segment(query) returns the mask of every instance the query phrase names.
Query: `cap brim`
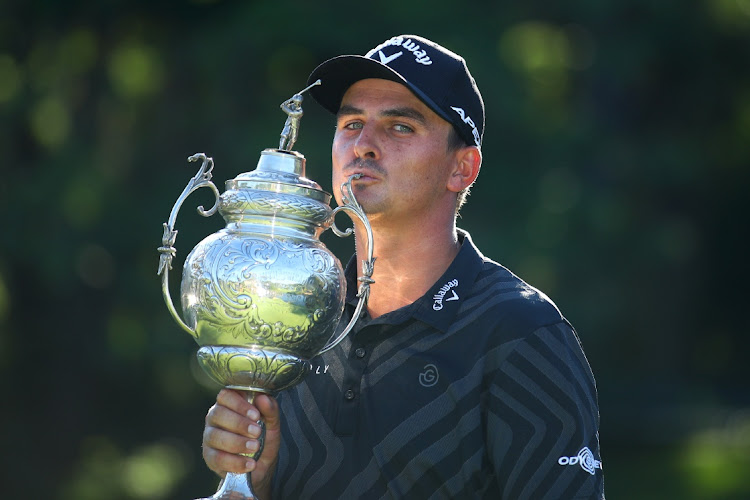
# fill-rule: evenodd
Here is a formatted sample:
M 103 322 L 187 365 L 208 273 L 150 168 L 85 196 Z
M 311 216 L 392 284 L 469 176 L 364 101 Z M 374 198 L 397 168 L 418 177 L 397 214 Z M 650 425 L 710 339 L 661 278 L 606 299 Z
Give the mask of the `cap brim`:
M 313 70 L 308 80 L 308 86 L 320 78 L 321 84 L 310 89 L 310 93 L 317 102 L 327 110 L 333 113 L 337 113 L 344 94 L 350 86 L 360 80 L 371 78 L 386 79 L 407 85 L 406 79 L 387 66 L 371 59 L 357 55 L 343 55 L 328 60 L 321 64 Z
M 325 61 L 313 70 L 308 80 L 308 86 L 320 78 L 322 84 L 311 88 L 310 93 L 317 102 L 327 110 L 334 114 L 338 112 L 343 97 L 349 87 L 358 81 L 370 78 L 384 79 L 400 83 L 408 88 L 431 109 L 442 118 L 450 122 L 450 117 L 418 88 L 413 85 L 397 72 L 386 65 L 363 56 L 355 55 L 343 55 Z

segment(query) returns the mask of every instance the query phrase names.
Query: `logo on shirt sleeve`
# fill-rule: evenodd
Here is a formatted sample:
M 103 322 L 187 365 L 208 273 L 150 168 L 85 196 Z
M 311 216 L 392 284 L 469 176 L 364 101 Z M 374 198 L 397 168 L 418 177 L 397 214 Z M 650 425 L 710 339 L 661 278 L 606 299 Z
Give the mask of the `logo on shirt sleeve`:
M 582 469 L 594 476 L 596 469 L 602 469 L 602 461 L 596 460 L 592 452 L 588 447 L 584 447 L 579 452 L 577 456 L 567 457 L 569 456 L 563 456 L 558 459 L 558 464 L 563 466 L 574 465 L 580 465 Z

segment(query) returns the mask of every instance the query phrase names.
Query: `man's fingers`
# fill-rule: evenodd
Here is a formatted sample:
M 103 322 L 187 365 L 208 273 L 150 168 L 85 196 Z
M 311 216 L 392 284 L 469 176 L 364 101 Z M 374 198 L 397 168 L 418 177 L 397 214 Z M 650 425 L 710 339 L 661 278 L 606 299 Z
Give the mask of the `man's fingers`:
M 206 428 L 213 427 L 219 428 L 237 434 L 253 438 L 257 438 L 260 434 L 260 429 L 256 420 L 232 410 L 219 404 L 215 404 L 209 411 L 206 417 Z
M 238 391 L 227 389 L 222 389 L 217 396 L 217 404 L 223 406 L 236 412 L 237 413 L 248 416 L 256 421 L 260 417 L 255 407 L 248 402 L 245 394 Z
M 260 412 L 268 430 L 274 430 L 280 427 L 279 418 L 279 407 L 276 399 L 266 394 L 258 393 L 255 398 L 254 403 Z
M 275 463 L 280 441 L 279 406 L 274 398 L 264 394 L 256 393 L 253 405 L 248 402 L 246 392 L 224 389 L 218 393 L 216 403 L 207 412 L 203 437 L 203 458 L 210 469 L 222 476 L 227 472 L 242 473 L 253 471 L 260 472 L 260 476 L 253 479 L 262 481 L 271 464 Z M 266 449 L 259 469 L 257 461 L 251 458 L 260 448 L 259 438 L 262 432 L 258 422 L 261 418 L 267 424 Z
M 204 431 L 203 442 L 204 448 L 207 447 L 233 454 L 254 454 L 259 448 L 259 441 L 253 438 L 249 438 L 214 427 L 207 427 Z
M 215 449 L 213 448 L 204 447 L 203 452 L 203 457 L 209 468 L 218 474 L 223 476 L 225 472 L 240 473 L 245 473 L 254 470 L 256 464 L 254 460 L 249 458 Z

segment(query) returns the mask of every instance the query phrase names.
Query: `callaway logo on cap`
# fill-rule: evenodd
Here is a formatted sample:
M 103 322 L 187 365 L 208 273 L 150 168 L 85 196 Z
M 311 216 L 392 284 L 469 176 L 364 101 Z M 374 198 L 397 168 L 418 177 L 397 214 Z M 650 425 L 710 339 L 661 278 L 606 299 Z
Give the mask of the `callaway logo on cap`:
M 312 97 L 331 113 L 337 113 L 343 96 L 347 89 L 357 81 L 369 78 L 376 78 L 394 81 L 404 85 L 437 114 L 453 125 L 466 142 L 480 147 L 484 128 L 484 104 L 479 90 L 462 57 L 427 39 L 413 35 L 402 35 L 391 38 L 368 52 L 365 56 L 346 55 L 333 58 L 321 64 L 310 75 L 308 84 L 320 78 L 323 84 L 311 89 Z

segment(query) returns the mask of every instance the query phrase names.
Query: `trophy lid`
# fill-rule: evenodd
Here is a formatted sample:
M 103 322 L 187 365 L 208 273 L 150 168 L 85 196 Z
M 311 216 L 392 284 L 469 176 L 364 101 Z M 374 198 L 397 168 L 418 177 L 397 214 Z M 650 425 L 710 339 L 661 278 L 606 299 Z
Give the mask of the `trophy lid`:
M 233 179 L 226 181 L 226 190 L 238 190 L 249 189 L 305 196 L 326 204 L 330 203 L 331 195 L 324 191 L 318 183 L 305 177 L 305 159 L 303 155 L 297 152 L 274 149 L 267 149 L 262 151 L 256 169 L 252 171 L 240 174 Z
M 315 182 L 305 177 L 305 159 L 303 155 L 292 150 L 298 134 L 300 121 L 303 114 L 302 105 L 302 93 L 321 82 L 317 81 L 281 104 L 281 108 L 287 115 L 287 119 L 282 130 L 278 149 L 266 149 L 262 151 L 256 169 L 239 175 L 233 179 L 226 182 L 226 192 L 222 195 L 219 210 L 228 222 L 253 220 L 257 224 L 264 217 L 276 220 L 279 216 L 300 221 L 316 227 L 327 225 L 332 211 L 329 205 L 332 195 L 326 192 Z
M 303 155 L 297 152 L 274 149 L 267 149 L 261 152 L 257 168 L 252 171 L 240 174 L 233 179 L 226 181 L 226 190 L 221 196 L 219 211 L 228 223 L 242 223 L 260 226 L 280 223 L 280 217 L 288 221 L 297 221 L 294 226 L 315 233 L 315 228 L 328 227 L 332 211 L 329 204 L 332 196 L 321 188 L 316 182 L 304 177 L 305 159 Z

